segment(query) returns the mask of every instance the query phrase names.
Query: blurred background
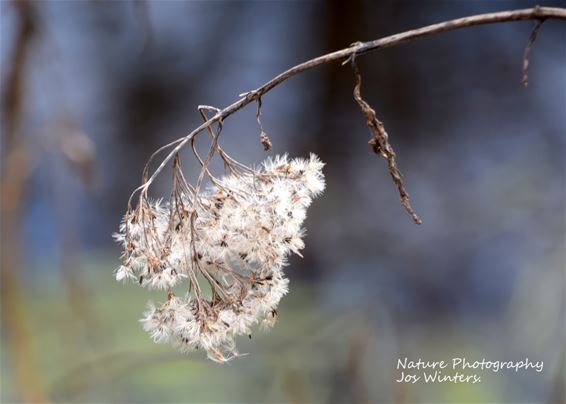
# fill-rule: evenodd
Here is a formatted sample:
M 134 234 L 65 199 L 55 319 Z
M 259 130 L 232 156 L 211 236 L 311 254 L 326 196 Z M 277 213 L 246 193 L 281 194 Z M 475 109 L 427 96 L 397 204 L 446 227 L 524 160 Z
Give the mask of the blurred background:
M 531 53 L 529 88 L 521 86 L 523 52 L 533 25 L 530 21 L 481 26 L 439 35 L 357 58 L 363 76 L 362 93 L 386 125 L 413 204 L 425 223 L 416 227 L 403 209 L 384 162 L 366 145 L 371 135 L 352 96 L 353 76 L 350 67 L 336 63 L 296 76 L 263 97 L 262 123 L 274 146 L 271 152 L 305 156 L 312 150 L 326 162 L 327 191 L 309 210 L 304 258 L 292 257 L 287 272 L 292 284 L 279 309 L 280 320 L 272 331 L 239 340 L 239 349 L 250 354 L 223 366 L 207 361 L 201 351 L 184 357 L 167 345 L 155 345 L 138 323 L 148 298 L 164 299 L 139 288 L 114 282 L 113 271 L 120 263 L 120 250 L 110 237 L 117 229 L 131 191 L 141 183 L 142 168 L 153 150 L 187 133 L 201 122 L 196 108 L 199 103 L 223 107 L 292 65 L 351 44 L 466 15 L 533 6 L 540 1 L 209 1 L 2 1 L 0 23 L 2 101 L 1 402 L 398 402 L 564 402 L 565 298 L 565 186 L 566 24 L 547 20 Z M 470 360 L 544 360 L 544 372 L 481 372 L 481 384 L 398 384 L 397 358 L 444 360 L 464 356 Z M 256 164 L 266 157 L 259 140 L 254 104 L 227 119 L 220 144 L 245 164 Z M 154 196 L 168 196 L 170 181 L 166 172 L 153 189 Z M 543 5 L 564 6 L 563 1 L 548 1 Z

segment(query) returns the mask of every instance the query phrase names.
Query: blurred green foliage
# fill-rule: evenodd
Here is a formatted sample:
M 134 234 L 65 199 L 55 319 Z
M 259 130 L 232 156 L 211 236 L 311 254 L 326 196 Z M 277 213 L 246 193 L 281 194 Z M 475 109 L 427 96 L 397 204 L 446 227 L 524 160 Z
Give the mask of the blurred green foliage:
M 250 340 L 242 337 L 239 342 L 240 351 L 250 353 L 223 366 L 209 361 L 201 351 L 184 356 L 167 345 L 154 344 L 142 329 L 138 322 L 147 300 L 147 292 L 132 285 L 121 285 L 112 278 L 113 260 L 93 256 L 82 270 L 86 286 L 82 312 L 71 306 L 65 296 L 68 292 L 52 270 L 46 270 L 29 282 L 26 294 L 34 344 L 50 399 L 57 402 L 374 402 L 409 402 L 420 401 L 451 402 L 490 402 L 508 399 L 506 391 L 507 375 L 485 373 L 480 384 L 395 384 L 397 358 L 410 351 L 432 359 L 448 359 L 453 356 L 482 357 L 485 353 L 473 352 L 479 335 L 454 333 L 449 321 L 432 325 L 440 333 L 426 334 L 419 328 L 396 328 L 383 313 L 382 303 L 376 300 L 369 306 L 350 306 L 337 310 L 324 302 L 325 298 L 315 286 L 306 282 L 292 282 L 290 295 L 283 299 L 278 324 L 269 332 L 255 332 Z M 10 381 L 9 357 L 3 346 L 2 365 L 2 403 L 16 400 Z M 552 378 L 551 372 L 543 375 L 534 374 L 530 377 Z M 165 298 L 154 292 L 151 298 L 156 301 Z

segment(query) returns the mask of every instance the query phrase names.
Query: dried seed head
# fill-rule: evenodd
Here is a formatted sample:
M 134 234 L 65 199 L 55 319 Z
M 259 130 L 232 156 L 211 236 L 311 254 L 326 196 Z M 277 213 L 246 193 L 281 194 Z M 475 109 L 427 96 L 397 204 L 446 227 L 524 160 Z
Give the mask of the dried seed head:
M 254 325 L 270 326 L 274 324 L 277 305 L 288 290 L 288 280 L 284 277 L 283 269 L 291 252 L 298 254 L 304 246 L 302 226 L 308 205 L 324 190 L 323 163 L 312 153 L 310 158 L 289 160 L 286 155 L 268 159 L 257 169 L 233 170 L 231 174 L 212 181 L 213 185 L 204 193 L 192 192 L 189 186 L 175 188 L 172 199 L 165 204 L 144 199 L 136 209 L 127 213 L 115 239 L 123 245 L 123 264 L 116 272 L 116 280 L 139 279 L 142 287 L 170 290 L 187 278 L 190 292 L 183 298 L 175 297 L 170 291 L 168 300 L 160 306 L 150 305 L 141 321 L 145 329 L 156 342 L 169 342 L 185 353 L 201 347 L 213 361 L 224 362 L 238 355 L 235 344 L 236 335 L 249 335 Z
M 264 148 L 264 151 L 268 151 L 272 149 L 272 144 L 267 134 L 263 131 L 261 131 L 260 135 L 260 139 L 261 143 Z

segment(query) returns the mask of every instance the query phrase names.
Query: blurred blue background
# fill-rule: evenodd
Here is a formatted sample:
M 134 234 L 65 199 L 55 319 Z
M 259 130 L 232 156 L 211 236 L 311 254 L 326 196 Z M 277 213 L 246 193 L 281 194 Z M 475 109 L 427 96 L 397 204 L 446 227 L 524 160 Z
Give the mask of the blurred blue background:
M 328 65 L 296 76 L 263 97 L 262 122 L 274 145 L 270 154 L 289 152 L 293 157 L 315 152 L 326 162 L 327 191 L 309 210 L 304 258 L 292 257 L 287 272 L 292 284 L 280 307 L 280 320 L 273 330 L 239 342 L 240 351 L 251 353 L 224 366 L 207 361 L 201 351 L 184 357 L 168 346 L 155 345 L 137 323 L 148 299 L 164 299 L 132 285 L 116 284 L 111 273 L 119 264 L 120 249 L 112 241 L 131 191 L 141 183 L 141 169 L 153 150 L 185 134 L 201 122 L 195 107 L 200 104 L 224 107 L 292 65 L 351 44 L 466 15 L 534 6 L 534 1 L 218 1 L 1 1 L 2 159 L 2 286 L 1 402 L 111 402 L 564 402 L 565 258 L 566 25 L 562 22 L 546 21 L 530 56 L 530 87 L 521 86 L 523 51 L 534 23 L 527 21 L 483 26 L 442 34 L 359 57 L 363 97 L 373 106 L 389 133 L 414 206 L 425 223 L 416 227 L 401 206 L 383 160 L 372 153 L 366 142 L 371 137 L 352 95 L 353 77 L 350 66 Z M 395 384 L 397 359 L 405 357 L 441 360 L 464 356 L 472 360 L 544 360 L 544 372 L 483 372 L 480 384 Z M 224 149 L 248 165 L 264 160 L 253 104 L 227 120 L 221 140 Z M 154 188 L 154 196 L 167 196 L 170 184 L 166 173 Z M 543 5 L 565 6 L 561 0 Z

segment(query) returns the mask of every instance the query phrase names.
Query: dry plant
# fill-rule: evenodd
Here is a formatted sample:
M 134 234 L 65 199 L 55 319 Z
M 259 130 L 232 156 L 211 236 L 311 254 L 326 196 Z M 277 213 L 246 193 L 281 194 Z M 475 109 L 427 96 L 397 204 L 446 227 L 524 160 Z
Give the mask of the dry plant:
M 220 146 L 219 140 L 226 118 L 252 102 L 257 102 L 256 116 L 260 131 L 260 141 L 266 151 L 273 146 L 260 121 L 262 96 L 292 76 L 319 66 L 338 61 L 351 65 L 355 75 L 354 99 L 361 109 L 372 136 L 369 142 L 374 152 L 386 159 L 389 172 L 398 190 L 402 204 L 415 223 L 420 224 L 421 220 L 411 206 L 389 137 L 375 111 L 361 96 L 361 74 L 356 64 L 356 57 L 378 49 L 395 46 L 419 38 L 471 26 L 500 22 L 531 20 L 536 21 L 523 58 L 523 84 L 527 84 L 528 57 L 542 23 L 547 19 L 566 19 L 566 8 L 535 7 L 527 9 L 484 14 L 447 21 L 368 42 L 357 42 L 347 48 L 318 57 L 290 68 L 256 89 L 240 95 L 240 99 L 222 110 L 207 106 L 198 107 L 204 123 L 185 136 L 158 149 L 150 158 L 143 172 L 142 185 L 132 193 L 119 233 L 114 236 L 123 246 L 123 265 L 116 270 L 116 280 L 135 279 L 142 287 L 165 290 L 168 299 L 158 307 L 150 303 L 142 321 L 144 328 L 156 342 L 168 342 L 186 352 L 202 347 L 213 361 L 224 362 L 239 355 L 235 345 L 235 336 L 250 335 L 251 327 L 259 323 L 270 327 L 276 319 L 278 303 L 288 289 L 288 282 L 282 270 L 291 252 L 299 254 L 304 245 L 302 224 L 311 201 L 324 190 L 323 163 L 313 154 L 307 159 L 288 159 L 286 155 L 269 158 L 259 167 L 248 167 L 229 156 Z M 170 162 L 172 170 L 173 186 L 167 202 L 148 198 L 149 188 Z M 188 147 L 201 168 L 195 185 L 188 182 L 181 166 L 180 151 Z M 205 129 L 210 141 L 208 153 L 203 157 L 197 151 L 195 140 Z M 225 175 L 220 177 L 210 171 L 212 158 L 219 158 L 224 163 Z M 165 150 L 171 150 L 150 175 L 149 166 L 154 157 Z M 177 296 L 172 289 L 184 280 L 189 281 L 185 296 Z

